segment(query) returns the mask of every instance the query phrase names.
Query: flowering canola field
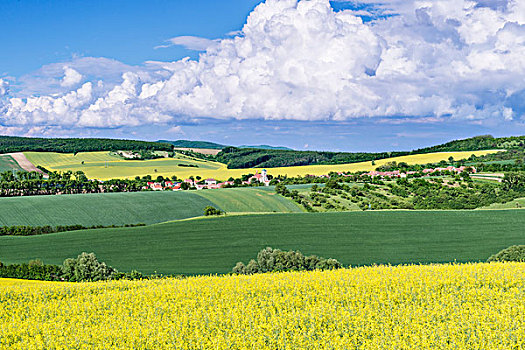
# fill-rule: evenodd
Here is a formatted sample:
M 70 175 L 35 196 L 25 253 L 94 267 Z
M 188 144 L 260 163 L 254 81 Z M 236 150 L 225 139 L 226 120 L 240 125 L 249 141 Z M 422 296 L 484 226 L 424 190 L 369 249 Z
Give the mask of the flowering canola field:
M 228 169 L 226 165 L 218 162 L 200 160 L 181 155 L 174 158 L 166 158 L 142 161 L 125 160 L 106 152 L 80 152 L 76 154 L 67 154 L 48 152 L 25 152 L 24 154 L 33 165 L 39 165 L 53 171 L 83 171 L 88 178 L 104 180 L 115 178 L 133 178 L 146 175 L 170 177 L 175 175 L 182 179 L 192 176 L 210 177 L 225 181 L 230 177 L 238 178 L 245 174 L 254 173 L 263 169 Z M 483 150 L 481 151 L 449 152 L 440 152 L 424 154 L 419 154 L 389 158 L 375 161 L 374 165 L 370 162 L 329 165 L 314 165 L 268 168 L 268 173 L 275 176 L 280 175 L 294 176 L 317 175 L 325 175 L 331 172 L 344 172 L 371 171 L 377 167 L 393 161 L 411 164 L 420 164 L 435 163 L 452 157 L 457 160 L 469 158 L 472 154 L 479 156 L 498 152 L 498 150 Z M 193 165 L 198 167 L 186 167 L 188 165 Z M 187 165 L 181 168 L 179 164 Z
M 248 276 L 202 277 L 145 281 L 122 281 L 83 284 L 18 282 L 11 280 L 0 280 L 0 347 L 14 349 L 521 349 L 525 348 L 525 263 L 509 263 L 505 264 L 485 264 L 382 267 L 370 267 L 321 272 L 271 274 Z

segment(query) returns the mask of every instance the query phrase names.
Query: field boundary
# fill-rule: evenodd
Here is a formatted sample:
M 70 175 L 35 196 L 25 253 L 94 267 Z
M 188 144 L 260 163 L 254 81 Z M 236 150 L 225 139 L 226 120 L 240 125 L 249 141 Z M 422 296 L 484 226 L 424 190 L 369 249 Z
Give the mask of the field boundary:
M 17 152 L 15 153 L 6 153 L 5 155 L 11 156 L 18 164 L 20 167 L 26 171 L 31 172 L 35 172 L 44 173 L 39 169 L 34 165 L 34 164 L 29 161 L 23 152 Z

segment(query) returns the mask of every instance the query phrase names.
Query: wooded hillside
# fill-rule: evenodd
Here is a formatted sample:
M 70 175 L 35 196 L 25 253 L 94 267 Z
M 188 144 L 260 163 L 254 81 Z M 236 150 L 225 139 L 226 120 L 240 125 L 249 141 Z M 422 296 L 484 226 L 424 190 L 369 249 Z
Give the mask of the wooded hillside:
M 172 151 L 172 146 L 164 143 L 140 141 L 112 139 L 84 138 L 32 138 L 22 137 L 0 136 L 0 153 L 23 152 L 29 151 L 40 152 L 50 152 L 71 153 L 101 151 L 134 150 L 147 150 Z

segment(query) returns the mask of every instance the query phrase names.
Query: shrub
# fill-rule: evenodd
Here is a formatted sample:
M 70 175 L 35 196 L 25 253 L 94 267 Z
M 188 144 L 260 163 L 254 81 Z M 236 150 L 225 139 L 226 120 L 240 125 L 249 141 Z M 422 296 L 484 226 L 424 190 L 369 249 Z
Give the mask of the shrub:
M 486 262 L 525 262 L 525 245 L 515 245 L 504 249 L 497 253 L 491 256 Z
M 222 215 L 223 213 L 222 211 L 212 206 L 206 206 L 204 209 L 204 215 L 207 216 L 215 216 Z
M 103 262 L 99 262 L 94 253 L 86 253 L 84 252 L 75 259 L 71 258 L 67 259 L 63 262 L 62 269 L 63 276 L 66 280 L 74 282 L 85 281 L 96 281 L 112 279 L 117 272 L 117 270 L 107 265 Z
M 284 251 L 267 247 L 259 252 L 257 256 L 257 260 L 252 260 L 245 266 L 243 262 L 238 262 L 232 271 L 235 274 L 250 274 L 270 272 L 297 271 L 301 271 L 324 270 L 341 268 L 342 264 L 335 259 L 326 259 L 315 255 L 305 256 L 300 251 Z

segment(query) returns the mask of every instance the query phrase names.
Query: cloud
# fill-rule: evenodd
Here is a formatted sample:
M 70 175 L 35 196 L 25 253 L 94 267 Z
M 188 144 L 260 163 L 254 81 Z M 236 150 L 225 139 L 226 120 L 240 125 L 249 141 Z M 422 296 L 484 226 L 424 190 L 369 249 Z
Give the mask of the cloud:
M 508 123 L 525 114 L 522 99 L 525 68 L 525 7 L 524 1 L 499 0 L 363 1 L 377 8 L 369 13 L 393 14 L 366 23 L 352 10 L 333 11 L 328 0 L 268 0 L 256 7 L 249 16 L 240 34 L 217 41 L 194 37 L 171 38 L 170 45 L 181 45 L 204 51 L 197 60 L 185 59 L 173 62 L 148 62 L 141 66 L 128 66 L 117 61 L 100 58 L 77 58 L 72 61 L 44 67 L 35 77 L 24 77 L 19 95 L 8 100 L 0 125 L 65 125 L 71 128 L 111 128 L 157 124 L 172 126 L 202 118 L 226 119 L 321 120 L 345 121 L 355 118 L 374 118 L 383 123 L 443 123 L 449 121 L 463 121 L 467 123 Z M 82 76 L 69 75 L 74 83 L 68 90 L 62 83 L 66 82 L 65 65 Z M 74 86 L 85 80 L 81 87 Z
M 76 71 L 76 70 L 66 66 L 64 68 L 64 76 L 60 84 L 63 87 L 71 87 L 76 85 L 82 81 L 83 75 Z
M 7 95 L 8 89 L 8 85 L 9 85 L 7 81 L 0 78 L 0 97 Z
M 167 133 L 172 134 L 184 134 L 184 131 L 183 131 L 181 126 L 174 126 L 167 130 Z
M 201 37 L 193 36 L 179 36 L 167 40 L 168 44 L 156 46 L 155 49 L 171 47 L 172 46 L 181 46 L 187 49 L 191 50 L 200 51 L 204 51 L 211 47 L 218 45 L 219 40 L 213 40 Z

